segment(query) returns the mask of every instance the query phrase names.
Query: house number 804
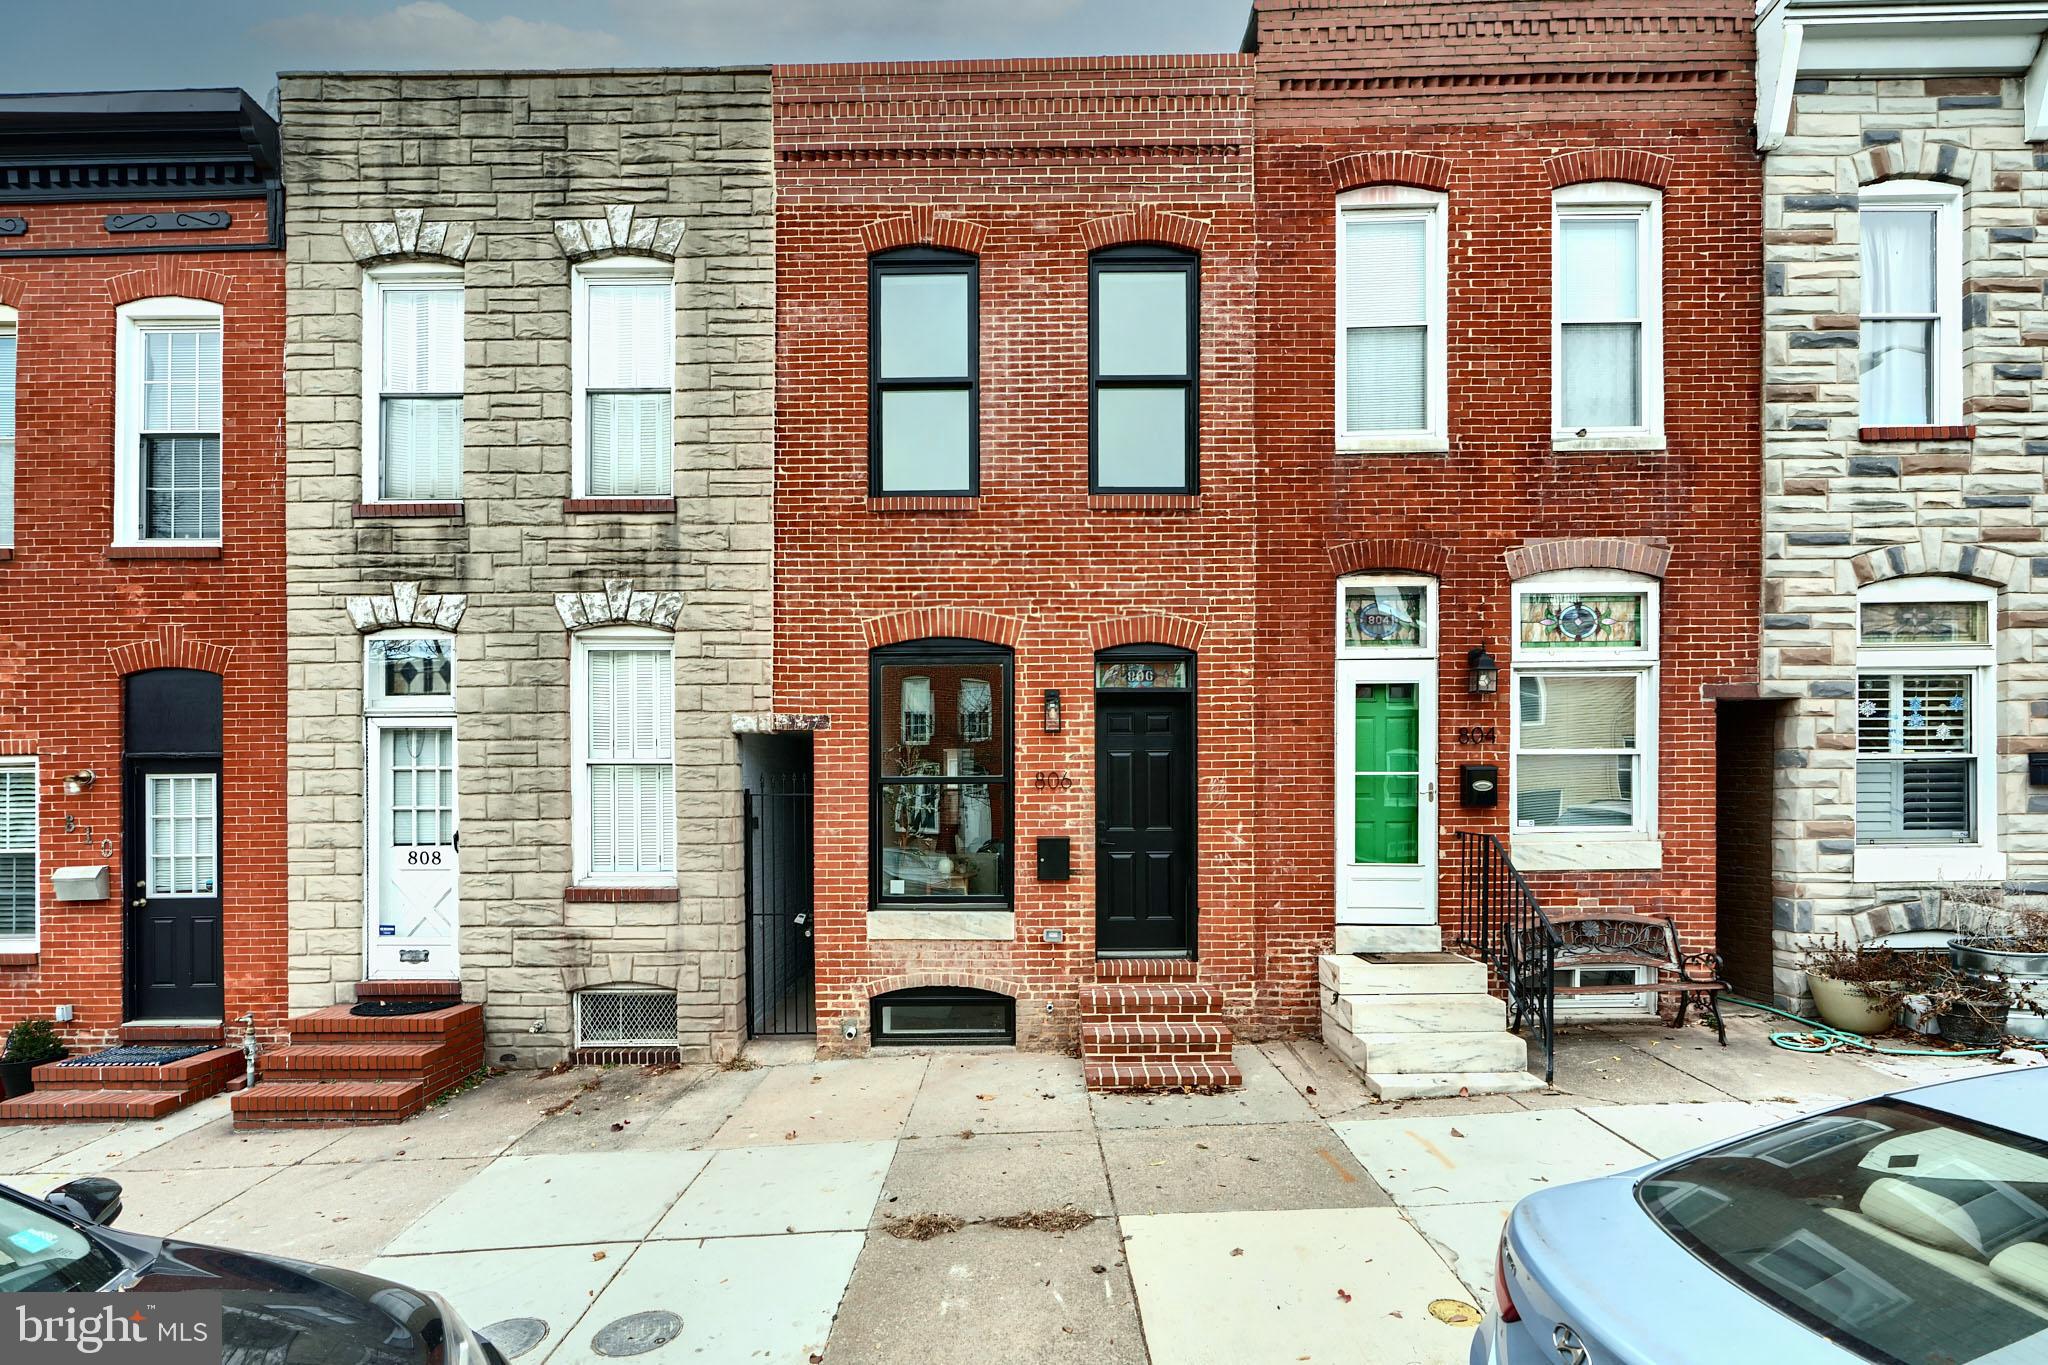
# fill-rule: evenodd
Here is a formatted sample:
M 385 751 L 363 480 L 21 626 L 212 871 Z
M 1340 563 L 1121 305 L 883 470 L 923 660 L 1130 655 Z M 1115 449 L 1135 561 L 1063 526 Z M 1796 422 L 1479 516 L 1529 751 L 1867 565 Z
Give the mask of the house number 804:
M 1460 727 L 1456 732 L 1457 742 L 1463 745 L 1473 745 L 1492 744 L 1497 742 L 1497 728 L 1490 726 L 1483 727 Z

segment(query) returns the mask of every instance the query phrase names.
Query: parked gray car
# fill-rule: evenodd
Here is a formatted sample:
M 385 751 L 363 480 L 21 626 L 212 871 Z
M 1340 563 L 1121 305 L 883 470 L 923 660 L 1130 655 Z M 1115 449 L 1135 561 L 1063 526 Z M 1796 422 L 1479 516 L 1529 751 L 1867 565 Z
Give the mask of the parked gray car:
M 1669 1365 L 1737 1361 L 1792 1365 L 1863 1361 L 1903 1365 L 2018 1365 L 2048 1361 L 2048 1067 L 1975 1076 L 1850 1104 L 1636 1170 L 1544 1191 L 1519 1202 L 1504 1229 L 1497 1268 L 1496 1305 L 1472 1345 L 1472 1365 Z

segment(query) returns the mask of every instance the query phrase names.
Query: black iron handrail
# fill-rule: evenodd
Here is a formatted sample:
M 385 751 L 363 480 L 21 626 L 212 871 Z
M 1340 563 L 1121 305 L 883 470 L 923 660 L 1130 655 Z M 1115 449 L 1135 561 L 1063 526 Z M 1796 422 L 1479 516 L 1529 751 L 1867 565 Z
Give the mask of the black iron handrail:
M 1543 1045 L 1546 1085 L 1554 1081 L 1555 1005 L 1555 969 L 1562 938 L 1496 835 L 1460 829 L 1455 834 L 1460 859 L 1459 930 L 1454 943 L 1482 960 L 1506 991 L 1507 1028 L 1518 1032 L 1528 1026 Z

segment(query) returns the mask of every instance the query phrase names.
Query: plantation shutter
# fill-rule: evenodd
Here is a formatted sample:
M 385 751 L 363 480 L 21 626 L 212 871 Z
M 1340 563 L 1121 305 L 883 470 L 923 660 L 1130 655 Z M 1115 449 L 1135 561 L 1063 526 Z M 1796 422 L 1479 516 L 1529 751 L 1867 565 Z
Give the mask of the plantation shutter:
M 463 293 L 453 288 L 416 289 L 392 288 L 382 291 L 383 498 L 403 500 L 441 500 L 458 498 L 461 451 Z
M 591 284 L 588 289 L 587 359 L 589 490 L 593 496 L 668 496 L 672 491 L 673 290 L 666 282 Z
M 14 493 L 16 385 L 16 361 L 17 339 L 13 332 L 0 332 L 0 547 L 12 546 L 14 526 Z
M 1859 676 L 1856 833 L 1860 842 L 1962 842 L 1974 837 L 1975 762 L 1971 708 L 1972 677 L 1966 674 L 1874 673 Z
M 0 769 L 0 938 L 33 936 L 36 931 L 37 893 L 35 874 L 37 839 L 36 816 L 36 785 L 33 771 L 26 768 Z
M 596 649 L 588 653 L 588 749 L 592 872 L 602 874 L 669 872 L 674 869 L 674 806 L 673 802 L 674 712 L 672 654 L 658 649 Z
M 1420 430 L 1428 428 L 1428 222 L 1424 218 L 1355 213 L 1344 220 L 1345 282 L 1344 290 L 1346 430 L 1353 432 Z

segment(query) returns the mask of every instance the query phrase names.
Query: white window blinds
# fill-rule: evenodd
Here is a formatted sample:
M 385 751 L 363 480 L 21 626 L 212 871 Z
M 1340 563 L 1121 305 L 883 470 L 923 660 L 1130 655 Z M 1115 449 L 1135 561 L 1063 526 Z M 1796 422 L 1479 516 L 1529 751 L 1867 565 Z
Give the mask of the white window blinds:
M 37 925 L 36 854 L 37 846 L 37 796 L 34 770 L 24 766 L 0 767 L 0 939 L 34 938 Z
M 1560 219 L 1554 304 L 1559 327 L 1559 418 L 1566 430 L 1626 429 L 1643 426 L 1642 377 L 1643 330 L 1642 265 L 1646 214 L 1622 216 L 1565 216 Z
M 1973 798 L 1976 764 L 1972 703 L 1973 673 L 1919 673 L 1865 673 L 1858 678 L 1856 831 L 1859 842 L 1966 842 L 1974 837 Z
M 1429 219 L 1422 215 L 1366 212 L 1347 214 L 1343 220 L 1343 295 L 1345 430 L 1354 433 L 1416 432 L 1429 429 L 1430 282 Z
M 390 500 L 449 500 L 459 497 L 461 456 L 463 292 L 458 288 L 386 287 L 379 291 L 382 313 L 381 332 L 382 454 L 380 496 Z
M 12 546 L 14 539 L 16 395 L 16 371 L 17 337 L 12 330 L 0 330 L 0 547 Z
M 587 713 L 586 760 L 589 801 L 589 870 L 599 876 L 674 872 L 675 865 L 673 657 L 666 649 L 590 649 L 587 658 Z
M 672 492 L 673 288 L 665 281 L 591 283 L 587 287 L 585 385 L 588 492 L 594 496 L 669 496 Z

